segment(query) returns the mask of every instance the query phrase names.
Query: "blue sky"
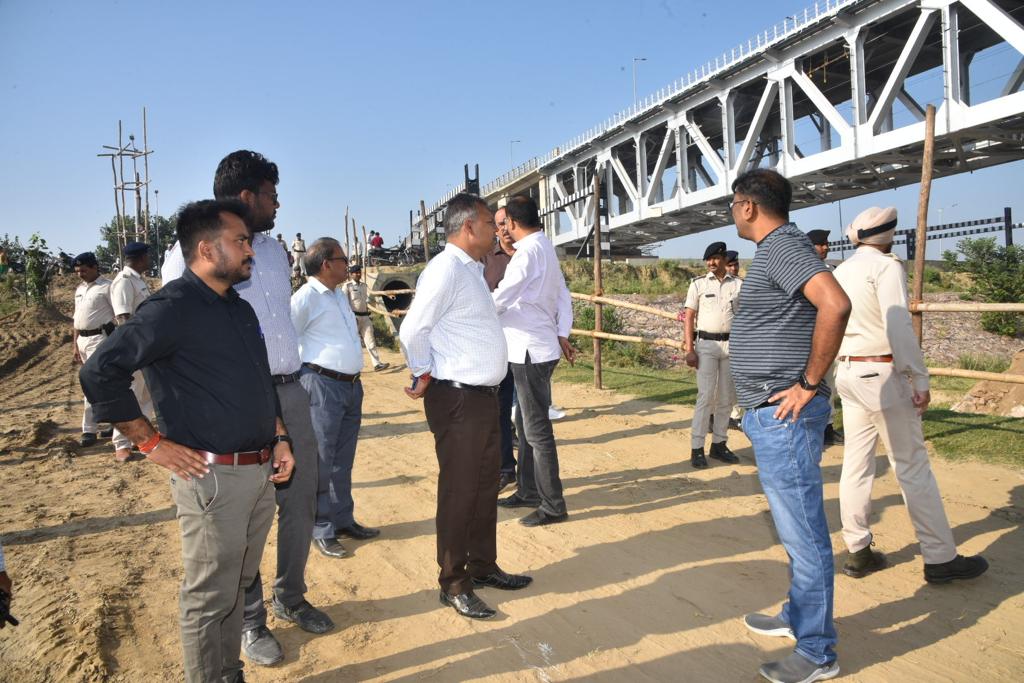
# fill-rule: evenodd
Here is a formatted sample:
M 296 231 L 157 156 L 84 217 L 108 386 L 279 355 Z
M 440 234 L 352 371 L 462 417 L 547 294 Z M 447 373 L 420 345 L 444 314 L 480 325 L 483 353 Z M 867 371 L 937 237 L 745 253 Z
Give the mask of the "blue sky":
M 649 0 L 492 3 L 472 2 L 207 2 L 0 0 L 0 232 L 25 238 L 37 230 L 54 246 L 73 253 L 96 246 L 99 227 L 114 215 L 110 162 L 95 156 L 103 144 L 115 144 L 118 118 L 141 139 L 141 107 L 148 107 L 152 187 L 160 191 L 160 213 L 167 215 L 183 202 L 210 196 L 214 168 L 224 154 L 243 147 L 260 151 L 280 165 L 282 203 L 275 232 L 340 235 L 346 204 L 359 223 L 381 231 L 389 245 L 407 233 L 408 213 L 422 197 L 429 204 L 461 178 L 463 163 L 479 164 L 484 182 L 508 170 L 511 150 L 515 165 L 558 145 L 632 103 L 632 57 L 647 57 L 638 70 L 639 95 L 653 92 L 699 64 L 804 7 L 804 2 Z M 1019 189 L 1022 165 L 1018 163 L 937 182 L 933 191 L 933 217 L 941 206 L 946 221 L 999 215 L 1006 204 L 1024 219 Z M 748 255 L 753 249 L 727 228 L 665 243 L 661 256 L 699 256 L 707 242 L 722 238 Z M 844 220 L 871 204 L 897 205 L 909 227 L 916 209 L 917 187 L 843 202 Z M 838 226 L 836 206 L 804 210 L 795 216 L 803 228 Z

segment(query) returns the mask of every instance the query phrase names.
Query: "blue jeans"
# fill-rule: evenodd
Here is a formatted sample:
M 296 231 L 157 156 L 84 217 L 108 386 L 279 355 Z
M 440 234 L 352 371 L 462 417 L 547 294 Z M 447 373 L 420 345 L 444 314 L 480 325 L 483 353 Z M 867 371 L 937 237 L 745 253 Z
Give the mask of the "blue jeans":
M 829 421 L 830 407 L 827 399 L 817 394 L 804 408 L 795 422 L 789 417 L 783 422 L 773 417 L 775 406 L 747 410 L 743 418 L 743 430 L 753 444 L 761 484 L 767 498 L 778 535 L 790 559 L 791 582 L 788 599 L 778 616 L 791 627 L 797 639 L 796 652 L 818 665 L 830 663 L 836 659 L 834 648 L 838 638 L 833 623 L 834 574 L 832 546 L 823 505 L 823 486 L 820 466 L 825 428 Z

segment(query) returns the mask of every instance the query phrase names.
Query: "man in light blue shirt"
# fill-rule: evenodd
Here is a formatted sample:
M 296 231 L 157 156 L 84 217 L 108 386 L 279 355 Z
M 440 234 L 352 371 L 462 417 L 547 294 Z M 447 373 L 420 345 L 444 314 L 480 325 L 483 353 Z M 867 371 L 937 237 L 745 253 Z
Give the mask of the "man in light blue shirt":
M 354 503 L 351 492 L 352 471 L 361 417 L 363 390 L 359 375 L 363 367 L 363 358 L 356 320 L 345 293 L 336 288 L 347 279 L 348 260 L 337 240 L 321 237 L 306 251 L 305 262 L 309 279 L 291 298 L 291 319 L 299 338 L 299 352 L 302 363 L 300 382 L 310 395 L 311 415 L 318 446 L 319 460 L 316 518 L 313 533 L 313 544 L 325 557 L 342 558 L 348 553 L 337 538 L 338 533 L 361 541 L 379 536 L 379 530 L 362 526 L 354 519 Z

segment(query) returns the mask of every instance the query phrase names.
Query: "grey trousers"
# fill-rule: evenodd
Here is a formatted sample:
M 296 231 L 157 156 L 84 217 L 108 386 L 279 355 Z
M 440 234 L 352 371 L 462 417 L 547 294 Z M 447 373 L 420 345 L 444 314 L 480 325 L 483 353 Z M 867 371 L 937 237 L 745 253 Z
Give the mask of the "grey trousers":
M 174 475 L 171 479 L 171 490 L 181 530 L 182 561 L 184 569 L 180 595 L 180 627 L 186 683 L 234 682 L 242 668 L 240 658 L 244 589 L 251 584 L 257 573 L 274 512 L 273 488 L 268 479 L 273 469 L 270 462 L 263 465 L 234 466 L 214 465 L 202 479 L 185 480 Z
M 520 439 L 519 466 L 517 477 L 517 496 L 529 501 L 539 500 L 539 508 L 550 515 L 561 515 L 567 512 L 560 478 L 558 456 L 548 409 L 551 404 L 551 377 L 558 360 L 534 364 L 527 355 L 524 363 L 510 363 L 518 399 L 518 409 L 516 413 L 516 426 Z
M 312 538 L 327 539 L 336 538 L 336 529 L 350 526 L 354 521 L 354 501 L 351 493 L 352 471 L 361 421 L 363 390 L 361 382 L 345 382 L 325 377 L 303 367 L 300 381 L 309 394 L 312 423 L 316 438 L 319 457 L 318 478 L 316 497 L 316 516 L 312 534 Z
M 309 553 L 309 544 L 315 516 L 318 465 L 317 446 L 310 415 L 309 396 L 300 383 L 297 381 L 275 386 L 286 428 L 293 441 L 293 452 L 296 462 L 292 477 L 287 484 L 277 486 L 275 496 L 278 510 L 277 571 L 273 591 L 277 601 L 288 607 L 296 607 L 303 601 L 307 587 L 303 577 Z M 261 575 L 257 572 L 255 579 L 246 590 L 243 629 L 247 631 L 266 624 L 267 612 L 264 604 Z

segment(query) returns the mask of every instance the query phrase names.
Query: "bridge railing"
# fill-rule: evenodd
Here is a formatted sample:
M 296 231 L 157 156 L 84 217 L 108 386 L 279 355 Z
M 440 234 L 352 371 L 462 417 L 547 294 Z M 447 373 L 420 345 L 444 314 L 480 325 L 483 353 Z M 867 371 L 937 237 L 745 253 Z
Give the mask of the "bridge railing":
M 687 90 L 707 81 L 754 55 L 760 53 L 785 40 L 809 25 L 833 16 L 845 7 L 855 4 L 864 0 L 818 0 L 813 5 L 783 19 L 755 36 L 708 61 L 634 104 L 614 114 L 601 123 L 572 138 L 564 144 L 542 155 L 534 157 L 483 186 L 481 192 L 485 196 L 561 156 L 583 146 L 594 139 L 653 109 Z

